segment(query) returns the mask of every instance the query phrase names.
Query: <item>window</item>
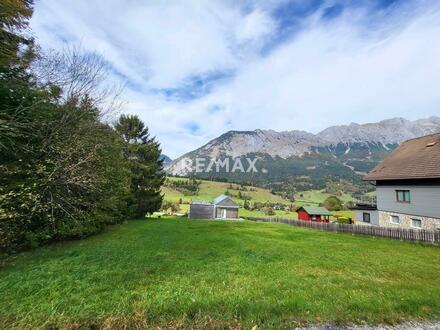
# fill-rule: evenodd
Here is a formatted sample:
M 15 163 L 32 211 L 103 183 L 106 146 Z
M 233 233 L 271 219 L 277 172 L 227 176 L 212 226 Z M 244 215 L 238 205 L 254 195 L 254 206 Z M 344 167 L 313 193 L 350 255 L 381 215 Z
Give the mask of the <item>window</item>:
M 417 228 L 421 228 L 422 226 L 421 220 L 419 219 L 411 219 L 412 225 L 412 227 Z
M 370 223 L 370 213 L 363 213 L 363 222 Z
M 390 215 L 390 222 L 395 224 L 399 224 L 400 222 L 400 218 L 397 216 L 392 215 L 391 217 Z
M 396 200 L 397 202 L 406 203 L 410 203 L 411 200 L 410 195 L 410 191 L 408 190 L 396 190 Z

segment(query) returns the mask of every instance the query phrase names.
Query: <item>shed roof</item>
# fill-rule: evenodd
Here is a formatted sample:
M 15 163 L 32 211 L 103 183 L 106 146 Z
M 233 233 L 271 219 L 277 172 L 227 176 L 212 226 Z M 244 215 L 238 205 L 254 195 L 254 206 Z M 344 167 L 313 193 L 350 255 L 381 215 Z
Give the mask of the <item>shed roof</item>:
M 191 202 L 191 204 L 196 205 L 212 205 L 212 203 L 207 201 L 201 200 L 195 200 Z
M 217 204 L 228 198 L 229 198 L 229 197 L 223 194 L 213 199 L 213 204 Z
M 409 140 L 403 143 L 393 152 L 364 177 L 364 180 L 372 181 L 377 180 L 427 179 L 440 178 L 440 133 L 438 133 Z
M 332 215 L 325 207 L 307 206 L 301 206 L 303 207 L 299 207 L 296 211 L 300 211 L 298 210 L 303 209 L 310 215 Z

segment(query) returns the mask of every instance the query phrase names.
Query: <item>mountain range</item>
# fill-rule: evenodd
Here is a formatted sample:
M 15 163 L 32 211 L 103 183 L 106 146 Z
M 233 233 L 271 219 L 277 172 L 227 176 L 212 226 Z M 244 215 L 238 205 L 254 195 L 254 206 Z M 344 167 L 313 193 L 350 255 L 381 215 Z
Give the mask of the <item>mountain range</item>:
M 196 175 L 202 177 L 229 179 L 237 181 L 273 182 L 288 181 L 311 187 L 322 186 L 322 181 L 345 179 L 349 181 L 359 181 L 361 174 L 369 170 L 405 140 L 440 132 L 440 117 L 433 117 L 412 121 L 401 118 L 392 118 L 375 123 L 359 124 L 353 123 L 346 125 L 328 127 L 317 134 L 296 130 L 279 132 L 272 130 L 236 131 L 230 131 L 210 141 L 201 147 L 176 159 L 166 166 L 167 173 L 171 175 L 186 176 L 194 174 L 186 164 L 194 162 L 196 158 L 202 158 L 208 160 L 216 159 L 253 157 L 258 159 L 257 165 L 261 171 L 257 173 L 237 173 L 219 172 L 197 173 Z

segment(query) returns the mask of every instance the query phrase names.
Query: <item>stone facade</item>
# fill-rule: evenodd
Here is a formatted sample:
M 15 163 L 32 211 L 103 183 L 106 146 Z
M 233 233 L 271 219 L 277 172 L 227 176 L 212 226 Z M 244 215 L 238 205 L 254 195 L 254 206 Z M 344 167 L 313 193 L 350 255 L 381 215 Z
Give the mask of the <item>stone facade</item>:
M 415 229 L 415 228 L 412 224 L 412 219 L 421 220 L 421 229 L 426 229 L 430 230 L 435 229 L 440 229 L 440 218 L 435 218 L 420 216 L 411 215 L 393 212 L 383 211 L 379 211 L 379 226 L 385 227 Z M 399 217 L 399 223 L 395 223 L 391 222 L 391 216 L 395 216 Z

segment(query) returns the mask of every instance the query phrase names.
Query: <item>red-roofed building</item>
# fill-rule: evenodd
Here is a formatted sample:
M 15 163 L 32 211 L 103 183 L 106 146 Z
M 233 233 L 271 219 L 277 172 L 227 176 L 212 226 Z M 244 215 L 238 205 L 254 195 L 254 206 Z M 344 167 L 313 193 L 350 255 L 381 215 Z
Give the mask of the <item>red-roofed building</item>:
M 299 220 L 310 221 L 325 222 L 329 222 L 329 218 L 331 214 L 325 207 L 303 206 L 299 207 L 296 211 L 298 214 L 298 218 Z

